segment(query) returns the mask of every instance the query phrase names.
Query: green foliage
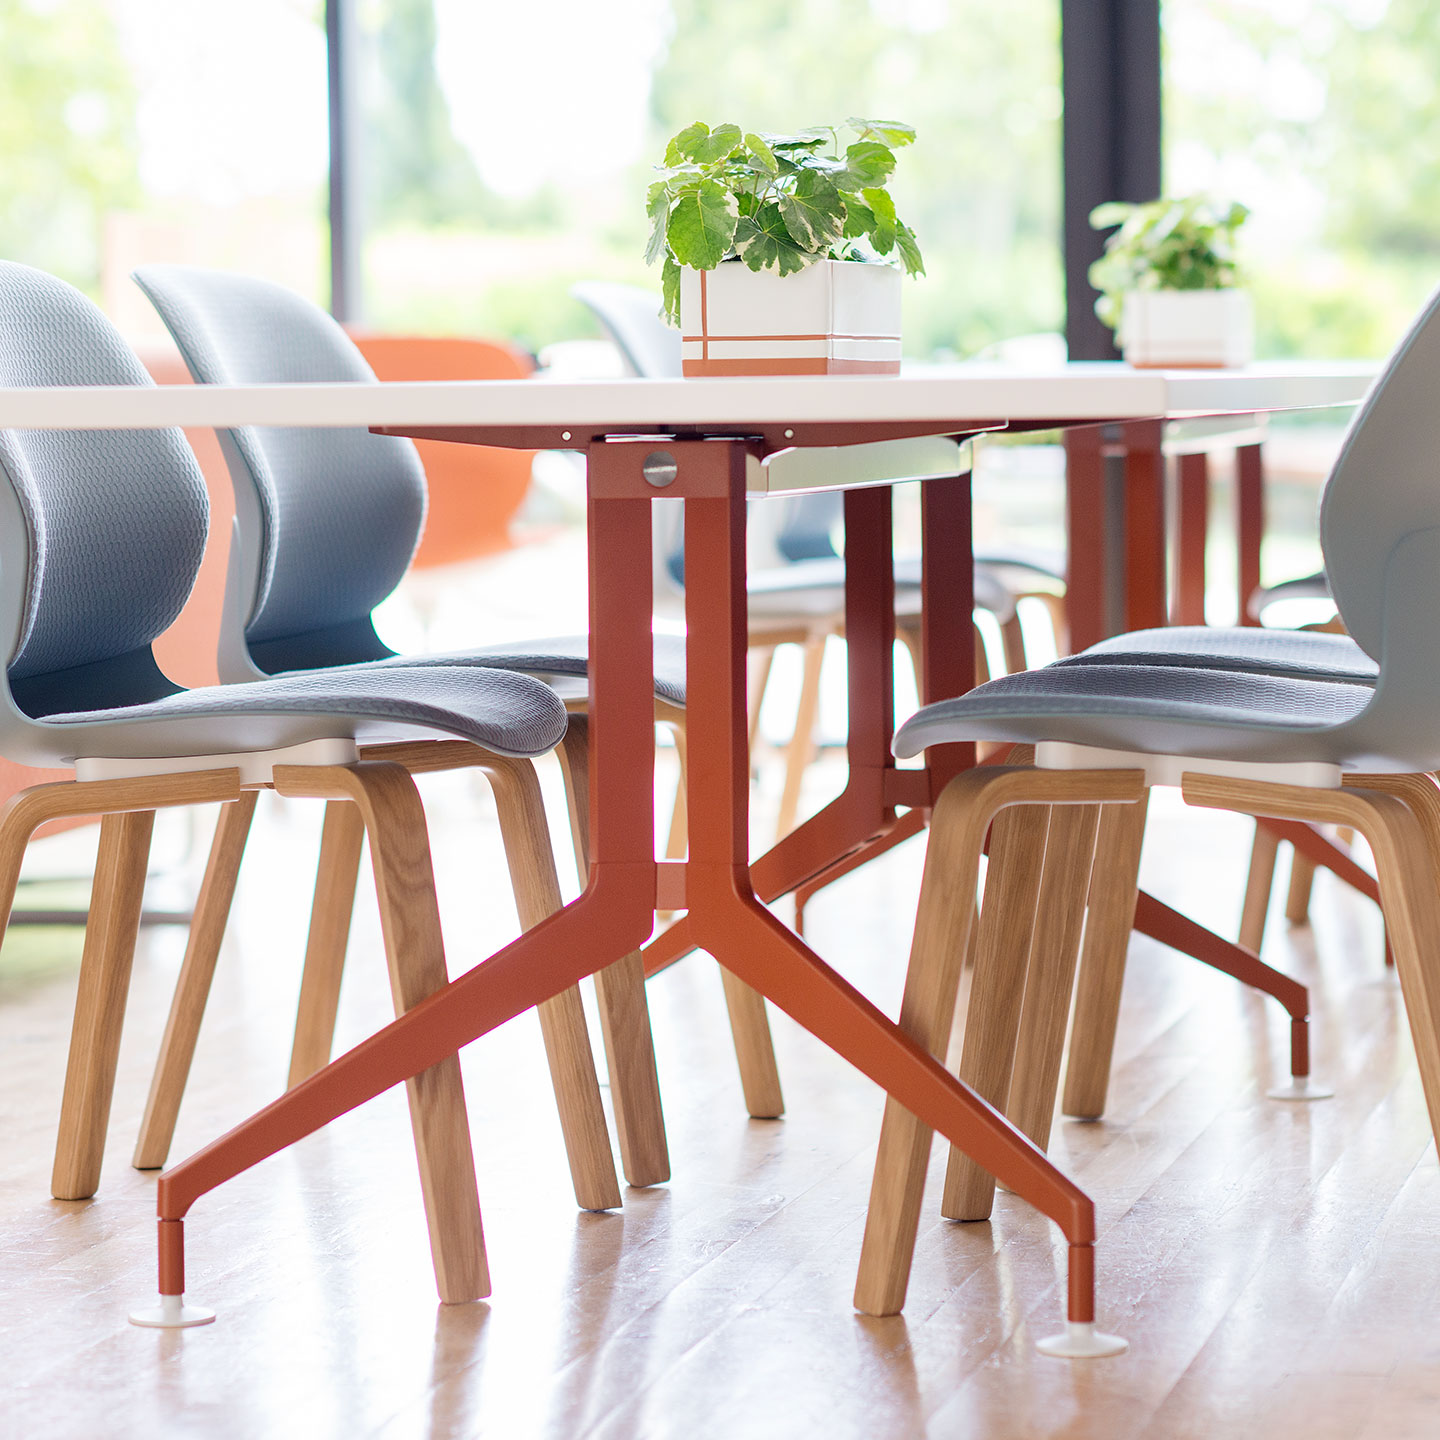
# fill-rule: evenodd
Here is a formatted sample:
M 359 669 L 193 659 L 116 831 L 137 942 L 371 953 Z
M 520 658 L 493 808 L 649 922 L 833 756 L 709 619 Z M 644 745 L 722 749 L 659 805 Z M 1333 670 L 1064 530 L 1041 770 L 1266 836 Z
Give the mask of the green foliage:
M 1223 208 L 1199 195 L 1142 203 L 1110 202 L 1096 207 L 1089 216 L 1092 227 L 1100 230 L 1118 227 L 1107 239 L 1103 256 L 1089 268 L 1089 282 L 1102 293 L 1096 304 L 1096 313 L 1111 329 L 1119 329 L 1125 295 L 1138 290 L 1202 290 L 1232 288 L 1236 282 L 1235 237 L 1250 211 L 1237 202 Z
M 105 212 L 133 203 L 137 194 L 134 122 L 135 98 L 107 6 L 99 0 L 63 0 L 42 6 L 26 0 L 0 0 L 0 243 L 0 256 L 41 266 L 93 292 L 98 283 L 100 238 Z
M 851 119 L 846 124 L 859 137 L 841 153 L 838 127 L 817 127 L 791 134 L 743 133 L 738 126 L 692 123 L 673 136 L 666 146 L 660 177 L 648 188 L 646 209 L 651 225 L 646 263 L 663 258 L 664 311 L 673 324 L 679 321 L 679 268 L 711 269 L 732 256 L 757 272 L 768 268 L 783 276 L 823 258 L 869 260 L 893 256 L 909 275 L 925 274 L 915 233 L 898 220 L 885 184 L 895 167 L 894 148 L 912 143 L 915 130 L 906 124 Z
M 547 222 L 562 224 L 553 195 L 544 192 L 520 203 L 496 195 L 482 180 L 471 153 L 457 139 L 435 64 L 437 31 L 433 0 L 371 0 L 362 10 L 363 182 L 367 223 L 379 230 L 411 224 L 434 226 L 483 222 L 494 228 L 509 229 Z
M 1245 236 L 1246 283 L 1256 300 L 1257 354 L 1278 357 L 1382 357 L 1395 345 L 1440 277 L 1440 173 L 1434 136 L 1440 109 L 1440 7 L 1431 0 L 1305 0 L 1302 24 L 1290 6 L 1256 4 L 1254 0 L 1205 0 L 1204 6 L 1167 6 L 1165 115 L 1166 169 L 1237 195 L 1254 212 Z
M 923 238 L 927 278 L 904 289 L 906 353 L 941 358 L 974 352 L 1004 337 L 1062 328 L 1064 296 L 1060 243 L 1060 0 L 790 0 L 669 0 L 672 33 L 651 85 L 652 153 L 661 155 L 665 139 L 698 116 L 743 116 L 755 131 L 797 135 L 815 116 L 902 115 L 925 139 L 907 149 L 885 187 L 909 226 Z M 635 201 L 653 175 L 637 167 L 631 186 L 630 243 L 639 257 L 643 211 Z

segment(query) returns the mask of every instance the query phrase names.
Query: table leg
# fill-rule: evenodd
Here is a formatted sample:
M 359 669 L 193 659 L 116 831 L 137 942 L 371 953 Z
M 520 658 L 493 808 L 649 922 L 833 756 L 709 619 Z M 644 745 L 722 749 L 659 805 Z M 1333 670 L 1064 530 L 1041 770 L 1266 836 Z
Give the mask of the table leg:
M 1167 619 L 1166 546 L 1164 495 L 1163 421 L 1143 421 L 1124 424 L 1124 629 L 1131 631 L 1166 625 Z
M 1178 533 L 1174 622 L 1181 625 L 1196 626 L 1205 624 L 1206 553 L 1208 523 L 1208 498 L 1209 478 L 1208 455 L 1202 452 L 1177 456 L 1178 486 Z
M 893 797 L 885 795 L 895 768 L 889 747 L 893 738 L 893 549 L 890 490 L 881 487 L 846 492 L 846 632 L 848 667 L 848 779 L 845 791 L 755 862 L 751 874 L 756 892 L 766 904 L 802 888 L 806 897 L 917 832 L 925 819 L 911 794 L 911 812 L 896 820 Z M 922 686 L 926 702 L 966 693 L 974 681 L 973 566 L 955 561 L 973 553 L 970 472 L 928 481 L 922 485 Z M 974 763 L 974 745 L 962 742 L 927 751 L 928 780 L 920 781 L 924 800 L 933 799 L 952 776 Z M 646 973 L 653 976 L 695 947 L 692 931 L 683 921 L 661 934 L 645 951 Z
M 1235 453 L 1237 514 L 1237 578 L 1239 621 L 1240 625 L 1258 625 L 1259 621 L 1249 613 L 1250 598 L 1261 586 L 1261 551 L 1265 521 L 1264 508 L 1262 451 L 1259 443 L 1238 447 Z
M 1064 439 L 1066 454 L 1066 519 L 1067 539 L 1066 608 L 1073 652 L 1078 653 L 1101 641 L 1110 633 L 1106 612 L 1106 495 L 1103 426 L 1090 426 L 1066 431 Z
M 706 755 L 709 764 L 690 769 L 689 810 L 699 824 L 692 832 L 687 878 L 690 926 L 694 940 L 881 1086 L 893 1099 L 941 1133 L 1061 1226 L 1071 1247 L 1070 1320 L 1083 1325 L 1093 1321 L 1094 1204 L 1046 1159 L 1041 1151 L 903 1032 L 762 907 L 752 890 L 748 853 L 748 758 L 745 742 L 744 667 L 746 632 L 743 532 L 743 490 L 734 482 L 727 496 L 686 499 L 686 546 L 689 730 L 693 753 Z M 888 585 L 871 574 L 869 596 L 879 613 L 847 615 L 847 633 L 881 638 L 894 622 Z M 874 739 L 863 722 L 855 736 L 862 746 Z M 874 502 L 865 512 L 873 523 L 884 515 Z

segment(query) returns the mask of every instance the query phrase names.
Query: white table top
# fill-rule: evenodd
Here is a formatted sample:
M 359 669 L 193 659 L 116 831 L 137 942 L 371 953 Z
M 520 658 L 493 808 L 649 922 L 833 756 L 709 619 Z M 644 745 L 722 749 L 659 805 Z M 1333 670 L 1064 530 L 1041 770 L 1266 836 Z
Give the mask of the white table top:
M 927 368 L 895 377 L 769 377 L 691 380 L 498 381 L 415 383 L 36 388 L 0 388 L 0 428 L 48 429 L 276 426 L 492 427 L 514 444 L 581 444 L 595 434 L 798 426 L 887 425 L 923 434 L 930 423 L 959 433 L 971 422 L 1037 424 L 1266 411 L 1353 404 L 1363 397 L 1380 366 L 1373 362 L 1280 362 L 1233 370 L 1147 371 L 1112 363 L 1080 363 L 1045 369 L 973 365 Z M 824 443 L 801 432 L 795 443 Z

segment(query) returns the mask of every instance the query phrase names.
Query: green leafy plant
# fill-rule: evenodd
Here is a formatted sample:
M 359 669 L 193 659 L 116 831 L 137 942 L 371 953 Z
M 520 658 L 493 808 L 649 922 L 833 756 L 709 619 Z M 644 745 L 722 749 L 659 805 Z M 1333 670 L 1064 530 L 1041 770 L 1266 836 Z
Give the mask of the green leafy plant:
M 1225 207 L 1203 197 L 1195 196 L 1140 203 L 1109 202 L 1095 208 L 1088 219 L 1097 231 L 1119 226 L 1106 240 L 1104 254 L 1088 269 L 1089 282 L 1102 293 L 1094 308 L 1101 320 L 1113 329 L 1119 330 L 1125 295 L 1141 290 L 1204 290 L 1234 288 L 1238 277 L 1235 250 L 1236 235 L 1250 211 L 1237 202 Z
M 840 127 L 816 127 L 791 135 L 746 133 L 734 124 L 688 126 L 669 141 L 658 178 L 649 188 L 646 207 L 653 226 L 645 257 L 650 264 L 663 259 L 664 314 L 678 325 L 681 267 L 710 270 L 725 260 L 740 260 L 754 271 L 769 269 L 786 276 L 824 258 L 871 261 L 893 257 L 910 276 L 925 273 L 915 233 L 899 219 L 886 185 L 896 163 L 894 151 L 915 140 L 912 126 L 851 118 L 846 127 L 858 137 L 841 152 Z

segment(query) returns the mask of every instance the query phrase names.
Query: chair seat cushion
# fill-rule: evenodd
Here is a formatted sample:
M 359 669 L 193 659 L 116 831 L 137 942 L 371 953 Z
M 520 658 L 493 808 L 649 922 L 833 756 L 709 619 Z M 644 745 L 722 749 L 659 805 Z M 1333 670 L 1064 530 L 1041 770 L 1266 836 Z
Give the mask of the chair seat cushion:
M 477 667 L 530 675 L 553 684 L 564 699 L 584 698 L 587 684 L 566 685 L 564 681 L 588 681 L 588 637 L 582 635 L 502 643 L 468 651 L 421 655 L 403 655 L 347 668 L 361 670 L 424 669 L 434 667 Z M 654 691 L 656 698 L 681 708 L 685 705 L 685 638 L 671 635 L 655 635 L 654 640 Z M 312 672 L 285 672 L 298 675 Z
M 1331 599 L 1331 592 L 1327 576 L 1321 571 L 1307 576 L 1297 577 L 1257 591 L 1258 605 L 1263 606 L 1282 600 L 1295 599 Z
M 1063 550 L 1050 550 L 1039 547 L 982 545 L 975 548 L 976 564 L 1021 571 L 1059 583 L 1063 587 L 1066 577 L 1066 558 Z
M 1321 632 L 1270 630 L 1257 627 L 1176 627 L 1139 631 L 1112 637 L 1057 663 L 1064 666 L 1103 665 L 1169 665 L 1192 668 L 1242 671 L 1246 673 L 1374 685 L 1380 667 L 1348 636 Z
M 433 666 L 403 669 L 358 666 L 291 675 L 263 681 L 188 690 L 151 702 L 114 709 L 54 714 L 37 723 L 53 742 L 50 763 L 70 763 L 77 757 L 175 757 L 268 750 L 325 738 L 461 738 L 505 755 L 531 757 L 548 752 L 562 739 L 568 721 L 563 703 L 552 689 L 530 676 L 490 668 Z
M 895 735 L 895 754 L 911 757 L 930 744 L 973 740 L 1032 743 L 1049 740 L 1140 752 L 1265 761 L 1292 760 L 1342 761 L 1326 733 L 1359 715 L 1373 696 L 1368 686 L 1164 665 L 1050 665 L 994 680 L 962 696 L 922 708 Z

